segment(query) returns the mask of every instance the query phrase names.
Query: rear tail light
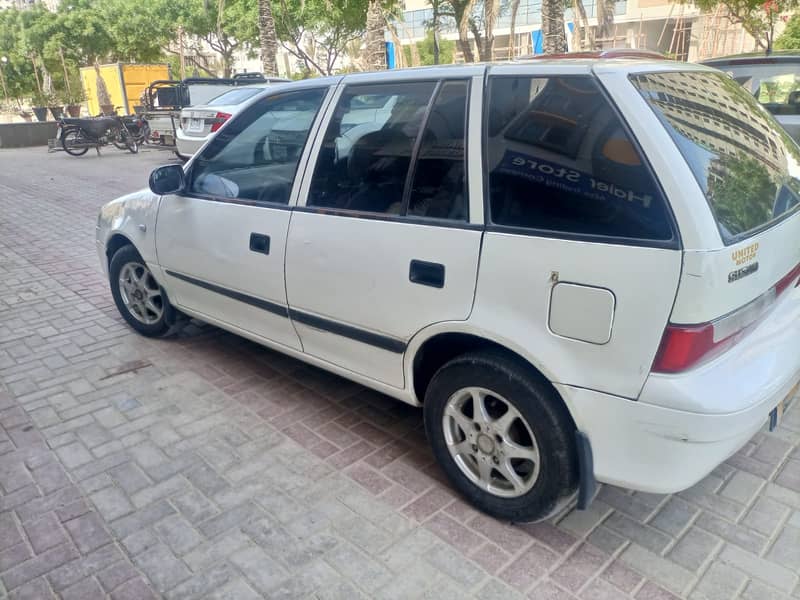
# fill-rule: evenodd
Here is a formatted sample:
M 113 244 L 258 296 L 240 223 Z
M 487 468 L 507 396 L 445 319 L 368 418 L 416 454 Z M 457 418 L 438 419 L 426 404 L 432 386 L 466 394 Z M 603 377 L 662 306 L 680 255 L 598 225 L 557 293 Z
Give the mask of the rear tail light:
M 231 116 L 231 114 L 219 112 L 216 113 L 214 121 L 212 123 L 210 131 L 214 132 L 218 131 L 221 127 Z
M 741 308 L 713 322 L 689 325 L 668 324 L 663 334 L 660 346 L 653 364 L 652 371 L 660 373 L 678 373 L 692 368 L 717 356 L 733 346 L 769 312 L 778 296 L 793 285 L 800 286 L 800 264 L 767 292 Z
M 776 294 L 779 295 L 794 284 L 795 286 L 800 286 L 800 264 L 798 264 L 791 272 L 777 283 L 775 287 Z

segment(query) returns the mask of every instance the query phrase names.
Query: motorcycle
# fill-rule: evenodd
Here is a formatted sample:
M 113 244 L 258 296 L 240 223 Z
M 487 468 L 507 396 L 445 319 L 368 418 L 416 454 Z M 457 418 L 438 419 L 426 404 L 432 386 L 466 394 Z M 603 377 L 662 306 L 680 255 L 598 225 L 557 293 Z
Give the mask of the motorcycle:
M 59 119 L 56 135 L 56 140 L 60 140 L 63 149 L 69 154 L 75 156 L 82 156 L 92 147 L 100 154 L 100 148 L 110 143 L 122 150 L 126 149 L 134 154 L 138 152 L 140 131 L 134 133 L 133 127 L 128 125 L 122 117 L 114 116 L 103 116 L 92 118 L 73 118 L 63 117 Z
M 150 135 L 150 129 L 149 124 L 144 116 L 136 114 L 138 115 L 124 116 L 120 117 L 125 124 L 127 128 L 133 135 L 136 141 L 140 146 L 148 142 Z

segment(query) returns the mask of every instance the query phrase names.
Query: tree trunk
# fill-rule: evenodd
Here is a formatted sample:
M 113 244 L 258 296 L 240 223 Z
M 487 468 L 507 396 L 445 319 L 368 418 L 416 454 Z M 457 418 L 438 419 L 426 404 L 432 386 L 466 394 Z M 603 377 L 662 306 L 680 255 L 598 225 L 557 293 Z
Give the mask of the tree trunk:
M 595 50 L 595 33 L 593 28 L 589 25 L 587 13 L 582 0 L 573 0 L 573 14 L 577 16 L 574 20 L 575 27 L 574 32 L 574 44 L 577 49 L 582 50 Z
M 467 34 L 466 37 L 462 37 L 461 32 L 459 32 L 459 39 L 457 40 L 458 46 L 462 53 L 464 57 L 464 63 L 475 63 L 475 58 L 474 53 L 471 44 L 471 40 Z
M 564 52 L 567 46 L 564 23 L 564 9 L 562 0 L 542 0 L 541 10 L 542 14 L 543 53 L 548 54 L 556 54 Z
M 380 0 L 370 0 L 367 8 L 366 29 L 365 37 L 366 45 L 366 63 L 369 69 L 375 71 L 386 69 L 386 63 L 384 33 L 384 19 Z
M 499 10 L 499 0 L 484 0 L 484 20 L 485 28 L 482 46 L 481 61 L 492 61 L 494 57 L 494 29 Z
M 520 3 L 520 0 L 512 0 L 511 8 L 510 23 L 508 58 L 512 60 L 515 56 L 515 47 L 516 43 L 515 36 L 515 28 L 517 15 Z
M 597 39 L 603 40 L 600 44 L 613 49 L 615 43 L 613 37 L 615 33 L 614 18 L 615 4 L 615 0 L 597 0 L 597 14 L 598 20 Z
M 278 43 L 276 34 L 274 21 L 271 8 L 271 0 L 258 0 L 259 18 L 259 26 L 260 44 L 262 67 L 263 74 L 267 76 L 278 76 L 277 59 L 276 59 Z
M 475 57 L 473 52 L 469 35 L 471 16 L 475 0 L 466 0 L 463 4 L 458 2 L 451 2 L 457 22 L 459 35 L 458 44 L 464 57 L 465 63 L 471 63 L 475 62 Z M 480 52 L 480 42 L 478 48 Z

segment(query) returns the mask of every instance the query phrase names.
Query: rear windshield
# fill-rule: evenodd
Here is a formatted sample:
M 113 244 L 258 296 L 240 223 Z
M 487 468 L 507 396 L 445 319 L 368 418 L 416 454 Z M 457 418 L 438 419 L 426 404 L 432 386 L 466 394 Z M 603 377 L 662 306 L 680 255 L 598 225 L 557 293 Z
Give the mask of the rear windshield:
M 709 202 L 725 243 L 732 243 L 767 226 L 800 206 L 800 150 L 788 135 L 746 90 L 729 77 L 721 73 L 703 72 L 663 72 L 631 75 L 632 82 L 664 124 L 693 172 Z
M 263 89 L 259 88 L 238 88 L 224 93 L 214 98 L 207 103 L 208 106 L 235 105 L 241 103 L 259 93 Z

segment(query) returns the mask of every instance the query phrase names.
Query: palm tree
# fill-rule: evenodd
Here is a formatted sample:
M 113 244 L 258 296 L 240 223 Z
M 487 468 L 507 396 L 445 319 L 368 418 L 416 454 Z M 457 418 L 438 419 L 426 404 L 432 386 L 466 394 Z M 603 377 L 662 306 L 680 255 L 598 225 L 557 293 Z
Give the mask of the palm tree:
M 573 40 L 574 47 L 580 50 L 595 50 L 595 32 L 593 27 L 589 25 L 587 13 L 582 0 L 573 0 L 574 27 Z
M 258 0 L 258 19 L 262 65 L 262 70 L 265 76 L 277 76 L 278 72 L 276 59 L 278 43 L 277 38 L 270 0 Z
M 615 44 L 614 36 L 615 32 L 614 20 L 614 16 L 616 0 L 598 0 L 597 5 L 597 14 L 598 20 L 597 35 L 597 39 L 601 40 L 606 43 L 610 41 L 610 45 L 612 48 Z
M 511 8 L 510 23 L 509 39 L 508 58 L 512 60 L 515 56 L 516 35 L 515 30 L 516 20 L 520 3 L 520 0 L 512 0 Z
M 489 61 L 493 60 L 494 48 L 494 29 L 500 8 L 499 0 L 484 0 L 484 24 L 485 26 L 482 49 L 479 53 L 482 61 Z
M 542 22 L 543 50 L 545 54 L 555 54 L 564 52 L 567 46 L 564 17 L 564 0 L 542 0 L 541 10 Z
M 366 64 L 368 69 L 374 71 L 386 69 L 386 54 L 384 36 L 384 21 L 383 9 L 380 0 L 369 0 L 366 18 L 366 31 L 365 35 L 366 49 Z

